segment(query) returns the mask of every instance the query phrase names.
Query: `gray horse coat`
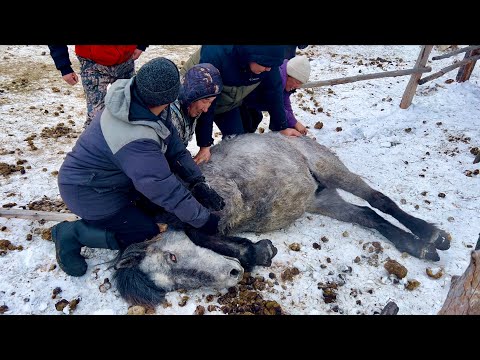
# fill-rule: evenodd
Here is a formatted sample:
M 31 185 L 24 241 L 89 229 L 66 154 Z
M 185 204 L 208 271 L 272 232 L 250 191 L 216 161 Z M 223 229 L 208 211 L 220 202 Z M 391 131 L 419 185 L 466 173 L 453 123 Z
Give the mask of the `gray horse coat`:
M 449 235 L 423 220 L 414 217 L 404 212 L 387 196 L 373 189 L 357 175 L 349 171 L 339 158 L 326 147 L 307 137 L 286 137 L 278 133 L 270 132 L 266 134 L 246 134 L 222 141 L 211 149 L 212 156 L 210 162 L 201 164 L 201 170 L 211 186 L 225 199 L 226 206 L 219 214 L 221 218 L 220 226 L 224 234 L 248 231 L 264 232 L 287 227 L 306 212 L 321 214 L 345 221 L 376 229 L 396 246 L 400 251 L 404 251 L 416 257 L 437 261 L 439 257 L 436 249 L 445 250 L 450 246 Z M 368 207 L 357 206 L 347 202 L 341 198 L 336 189 L 342 189 L 367 201 L 370 205 L 395 218 L 413 233 L 407 232 L 391 224 Z
M 265 232 L 287 227 L 306 212 L 321 214 L 374 229 L 392 242 L 399 251 L 404 251 L 416 257 L 436 261 L 440 259 L 437 250 L 447 250 L 450 246 L 450 235 L 429 223 L 405 213 L 392 200 L 382 193 L 373 189 L 358 176 L 349 171 L 339 158 L 324 146 L 307 137 L 293 138 L 270 132 L 266 134 L 245 134 L 223 141 L 211 149 L 212 154 L 210 162 L 201 164 L 201 169 L 209 184 L 224 198 L 226 205 L 219 213 L 221 219 L 219 225 L 222 234 L 218 236 L 208 236 L 191 227 L 183 228 L 191 241 L 177 234 L 175 238 L 181 246 L 170 240 L 161 245 L 138 244 L 124 253 L 118 266 L 117 281 L 121 295 L 131 302 L 157 304 L 163 299 L 165 292 L 182 287 L 186 289 L 203 286 L 228 287 L 240 279 L 244 269 L 249 272 L 253 266 L 269 266 L 277 251 L 270 240 L 264 239 L 254 243 L 245 238 L 231 236 L 238 232 Z M 407 232 L 393 225 L 368 207 L 354 205 L 343 200 L 336 189 L 343 189 L 367 201 L 370 205 L 395 218 L 412 232 Z M 232 258 L 238 259 L 241 265 L 232 262 Z M 192 261 L 186 259 L 194 257 Z

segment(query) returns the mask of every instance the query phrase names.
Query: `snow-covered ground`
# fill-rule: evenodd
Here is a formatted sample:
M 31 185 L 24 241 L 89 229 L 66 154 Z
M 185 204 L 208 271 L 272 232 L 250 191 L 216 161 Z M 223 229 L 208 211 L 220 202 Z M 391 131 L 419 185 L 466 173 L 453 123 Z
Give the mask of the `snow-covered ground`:
M 271 281 L 260 293 L 264 299 L 276 301 L 286 314 L 372 314 L 380 312 L 389 300 L 395 301 L 401 314 L 437 314 L 446 298 L 452 276 L 462 274 L 469 262 L 469 255 L 476 243 L 480 230 L 479 211 L 480 185 L 479 164 L 473 165 L 472 148 L 480 146 L 480 77 L 478 66 L 467 83 L 455 83 L 456 70 L 418 88 L 411 107 L 406 110 L 399 109 L 399 103 L 410 76 L 378 79 L 341 85 L 299 90 L 292 98 L 294 111 L 318 141 L 334 150 L 350 170 L 360 175 L 373 187 L 387 194 L 406 212 L 437 225 L 451 234 L 453 243 L 448 251 L 440 252 L 441 260 L 435 263 L 403 255 L 383 237 L 374 231 L 318 215 L 306 214 L 288 228 L 261 235 L 241 234 L 255 241 L 264 238 L 272 239 L 279 251 L 270 268 L 256 268 L 252 276 L 261 276 Z M 64 82 L 52 63 L 47 46 L 11 46 L 0 46 L 0 163 L 11 165 L 11 174 L 0 174 L 0 205 L 13 208 L 55 209 L 60 199 L 56 179 L 56 172 L 81 131 L 86 112 L 82 84 L 72 87 Z M 56 223 L 0 217 L 0 240 L 8 240 L 12 245 L 23 249 L 0 250 L 0 309 L 7 314 L 126 314 L 129 306 L 113 287 L 100 286 L 113 275 L 104 263 L 115 256 L 115 252 L 101 249 L 85 250 L 89 267 L 87 274 L 79 278 L 69 277 L 56 266 L 54 244 L 42 238 L 42 232 Z M 310 46 L 303 51 L 311 60 L 312 70 L 311 81 L 410 68 L 415 64 L 421 46 Z M 218 304 L 206 295 L 224 293 L 228 290 L 199 289 L 188 293 L 172 292 L 167 294 L 168 306 L 157 306 L 155 314 L 193 314 L 198 305 Z M 137 61 L 137 69 L 152 57 L 165 56 L 180 64 L 197 46 L 152 46 Z M 399 281 L 382 266 L 388 258 L 396 260 L 408 269 L 407 277 Z M 326 303 L 317 283 L 337 283 L 335 302 Z M 427 63 L 436 71 L 463 58 L 462 53 L 452 58 Z M 54 305 L 62 300 L 80 300 L 75 310 L 67 306 L 60 312 Z M 281 274 L 295 266 L 300 272 L 290 280 L 282 280 Z M 440 269 L 444 274 L 436 280 L 425 273 L 428 267 L 436 274 Z M 413 291 L 405 288 L 409 280 L 416 280 L 421 284 Z M 346 199 L 365 206 L 364 201 L 342 192 Z M 78 74 L 78 62 L 70 46 L 72 64 Z M 300 245 L 299 252 L 289 249 L 292 242 Z M 194 141 L 188 147 L 194 154 L 198 149 Z M 320 120 L 324 127 L 318 130 L 313 127 Z M 223 314 L 219 309 L 204 314 Z M 431 57 L 441 53 L 434 47 Z M 372 246 L 371 242 L 380 242 L 381 248 Z M 259 125 L 268 130 L 268 121 Z M 313 248 L 313 243 L 321 244 L 321 249 Z M 43 206 L 32 203 L 43 199 Z M 55 288 L 62 290 L 53 296 Z M 186 295 L 189 301 L 180 301 Z

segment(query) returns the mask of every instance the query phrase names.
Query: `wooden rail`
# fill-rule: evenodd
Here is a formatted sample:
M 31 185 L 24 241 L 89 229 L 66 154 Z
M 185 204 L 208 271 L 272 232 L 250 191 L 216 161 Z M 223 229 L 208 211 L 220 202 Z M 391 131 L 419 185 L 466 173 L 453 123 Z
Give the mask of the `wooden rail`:
M 372 79 L 388 77 L 394 77 L 407 75 L 419 73 L 420 74 L 432 71 L 431 67 L 418 67 L 410 69 L 393 71 L 391 71 L 380 73 L 367 74 L 349 77 L 339 78 L 328 80 L 309 82 L 302 85 L 301 88 L 305 88 L 318 87 L 322 86 L 343 84 Z
M 454 69 L 471 62 L 475 62 L 476 60 L 480 59 L 480 55 L 470 57 L 451 65 L 446 67 L 435 73 L 425 77 L 425 78 L 419 80 L 417 84 L 421 85 L 427 82 L 442 76 L 446 73 Z
M 478 45 L 470 45 L 472 46 L 465 47 L 448 53 L 443 55 L 432 57 L 432 60 L 438 60 L 450 57 L 460 53 L 469 51 L 474 50 L 480 49 L 480 46 Z
M 17 209 L 0 209 L 0 217 L 11 218 L 29 219 L 34 220 L 57 221 L 71 221 L 78 220 L 81 218 L 76 215 L 72 213 L 65 213 L 42 211 L 29 210 Z

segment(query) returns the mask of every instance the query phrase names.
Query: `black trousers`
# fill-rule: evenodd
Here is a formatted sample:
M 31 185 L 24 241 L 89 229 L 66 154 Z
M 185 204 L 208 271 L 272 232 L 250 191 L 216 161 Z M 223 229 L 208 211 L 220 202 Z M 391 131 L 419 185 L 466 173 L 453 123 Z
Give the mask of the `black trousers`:
M 254 133 L 262 120 L 263 116 L 261 111 L 247 105 L 244 104 L 227 112 L 217 115 L 215 115 L 214 120 L 222 133 L 222 136 L 235 135 L 246 133 Z
M 243 103 L 240 107 L 240 112 L 244 129 L 246 133 L 253 133 L 257 130 L 258 126 L 263 119 L 263 115 L 261 111 L 247 105 Z
M 107 218 L 96 220 L 83 220 L 87 223 L 95 227 L 105 229 L 114 233 L 117 241 L 122 249 L 132 244 L 151 239 L 160 233 L 159 229 L 157 225 L 159 215 L 167 213 L 163 208 L 149 201 L 146 197 L 139 193 L 136 193 L 131 204 Z

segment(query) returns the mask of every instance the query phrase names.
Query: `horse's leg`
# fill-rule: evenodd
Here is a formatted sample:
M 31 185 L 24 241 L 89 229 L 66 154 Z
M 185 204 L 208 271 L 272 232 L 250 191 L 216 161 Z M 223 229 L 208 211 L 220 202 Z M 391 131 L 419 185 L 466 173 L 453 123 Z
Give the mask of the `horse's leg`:
M 429 260 L 438 261 L 439 257 L 436 251 L 434 244 L 419 242 L 417 237 L 393 225 L 383 218 L 370 208 L 359 206 L 349 203 L 342 199 L 335 189 L 324 189 L 317 192 L 314 202 L 307 209 L 308 212 L 317 213 L 324 215 L 343 221 L 358 224 L 362 226 L 375 229 L 394 244 L 399 251 L 406 252 L 418 258 L 424 258 Z
M 377 208 L 383 212 L 392 216 L 398 220 L 424 241 L 428 243 L 433 243 L 438 250 L 446 250 L 450 248 L 450 244 L 451 236 L 446 232 L 438 228 L 432 224 L 408 214 L 399 208 L 389 197 L 378 191 L 374 191 L 366 200 L 374 207 Z
M 246 271 L 251 271 L 254 266 L 270 266 L 273 257 L 277 254 L 277 250 L 270 240 L 266 239 L 261 240 L 255 243 L 246 238 L 232 236 L 218 235 L 207 235 L 184 223 L 173 214 L 166 212 L 156 214 L 156 221 L 159 223 L 165 223 L 174 229 L 185 231 L 186 235 L 197 245 L 210 249 L 222 255 L 233 257 L 238 259 Z
M 248 239 L 234 236 L 216 235 L 207 235 L 194 228 L 188 227 L 185 230 L 186 235 L 197 245 L 210 249 L 220 254 L 238 259 L 246 272 L 250 272 L 254 266 L 270 266 L 273 258 L 277 253 L 277 249 L 275 248 L 270 240 L 266 239 L 261 240 L 255 243 Z
M 444 231 L 439 229 L 432 224 L 408 214 L 402 210 L 387 196 L 380 192 L 373 189 L 357 175 L 349 171 L 343 163 L 332 161 L 320 161 L 316 163 L 310 163 L 312 174 L 319 184 L 329 188 L 339 188 L 349 192 L 367 201 L 370 205 L 395 218 L 419 237 L 421 241 L 435 244 L 435 247 L 440 250 L 447 250 L 450 246 L 450 235 Z

